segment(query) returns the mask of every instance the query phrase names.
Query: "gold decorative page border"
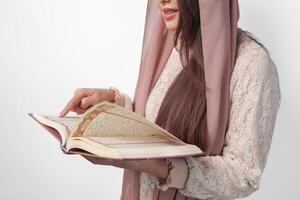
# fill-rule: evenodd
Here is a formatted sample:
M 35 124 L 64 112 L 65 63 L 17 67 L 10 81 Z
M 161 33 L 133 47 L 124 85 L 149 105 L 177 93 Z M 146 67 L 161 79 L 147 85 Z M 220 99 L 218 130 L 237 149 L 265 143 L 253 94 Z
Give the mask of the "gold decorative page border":
M 112 105 L 107 105 L 103 104 L 105 105 L 98 105 L 93 111 L 89 112 L 88 113 L 84 115 L 82 120 L 78 125 L 74 132 L 73 133 L 72 137 L 78 137 L 82 136 L 86 129 L 95 117 L 96 117 L 102 112 L 104 112 L 109 109 L 115 107 Z

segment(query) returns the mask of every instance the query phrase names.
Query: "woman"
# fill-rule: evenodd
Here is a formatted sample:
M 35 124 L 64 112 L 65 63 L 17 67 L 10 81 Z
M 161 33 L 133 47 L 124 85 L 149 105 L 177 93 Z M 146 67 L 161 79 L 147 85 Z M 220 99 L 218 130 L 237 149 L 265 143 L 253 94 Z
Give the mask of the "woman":
M 61 113 L 61 117 L 72 111 L 79 114 L 85 112 L 87 108 L 105 100 L 119 104 L 140 114 L 164 128 L 184 141 L 199 146 L 207 155 L 203 157 L 190 157 L 167 159 L 128 161 L 114 161 L 89 157 L 84 157 L 95 164 L 109 165 L 124 168 L 122 192 L 121 199 L 135 200 L 154 199 L 233 199 L 247 196 L 259 189 L 259 181 L 265 166 L 271 143 L 277 113 L 280 103 L 280 95 L 279 80 L 276 67 L 265 48 L 247 33 L 237 27 L 239 13 L 237 0 L 148 0 L 141 65 L 134 100 L 114 87 L 107 89 L 78 89 Z

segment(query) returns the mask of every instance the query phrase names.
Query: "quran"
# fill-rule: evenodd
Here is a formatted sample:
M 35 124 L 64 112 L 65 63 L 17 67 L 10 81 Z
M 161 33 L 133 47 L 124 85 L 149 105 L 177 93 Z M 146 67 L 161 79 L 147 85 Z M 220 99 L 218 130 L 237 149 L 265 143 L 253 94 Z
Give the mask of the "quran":
M 27 114 L 43 127 L 59 141 L 61 150 L 66 154 L 75 154 L 99 157 L 111 159 L 119 159 L 123 160 L 142 159 L 165 158 L 204 155 L 203 151 L 195 145 L 187 144 L 156 124 L 141 115 L 119 105 L 107 101 L 103 101 L 87 109 L 85 113 L 80 116 L 68 116 L 62 117 L 51 115 L 47 115 L 36 113 L 29 113 Z

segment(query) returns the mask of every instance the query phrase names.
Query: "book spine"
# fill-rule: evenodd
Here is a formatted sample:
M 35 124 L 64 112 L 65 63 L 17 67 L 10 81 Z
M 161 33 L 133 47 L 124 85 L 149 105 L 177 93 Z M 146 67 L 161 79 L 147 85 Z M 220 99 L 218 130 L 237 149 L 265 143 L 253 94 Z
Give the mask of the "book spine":
M 69 154 L 67 150 L 66 149 L 66 143 L 64 144 L 61 143 L 60 146 L 60 148 L 64 154 Z

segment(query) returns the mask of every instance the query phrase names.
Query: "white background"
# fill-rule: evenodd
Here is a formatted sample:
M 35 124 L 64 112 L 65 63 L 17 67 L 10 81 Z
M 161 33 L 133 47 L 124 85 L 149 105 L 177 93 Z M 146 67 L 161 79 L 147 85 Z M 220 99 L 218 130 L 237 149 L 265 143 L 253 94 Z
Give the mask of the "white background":
M 27 115 L 28 112 L 58 114 L 77 88 L 82 87 L 104 87 L 115 86 L 133 98 L 139 68 L 146 6 L 146 0 L 127 1 L 65 0 L 0 0 L 0 129 L 1 133 L 0 146 L 0 199 L 6 200 L 15 199 L 73 200 L 88 199 L 118 199 L 120 195 L 122 177 L 122 169 L 106 166 L 95 166 L 79 156 L 67 156 L 62 153 L 57 142 Z M 300 140 L 299 129 L 299 121 L 300 69 L 300 44 L 299 40 L 300 32 L 299 17 L 300 3 L 296 0 L 283 1 L 275 0 L 240 0 L 241 17 L 239 24 L 241 28 L 251 31 L 267 46 L 278 68 L 282 95 L 282 103 L 279 112 L 271 149 L 267 165 L 261 180 L 260 190 L 246 199 L 265 200 L 299 199 L 300 194 L 297 184 L 300 180 L 299 150 L 297 146 Z

